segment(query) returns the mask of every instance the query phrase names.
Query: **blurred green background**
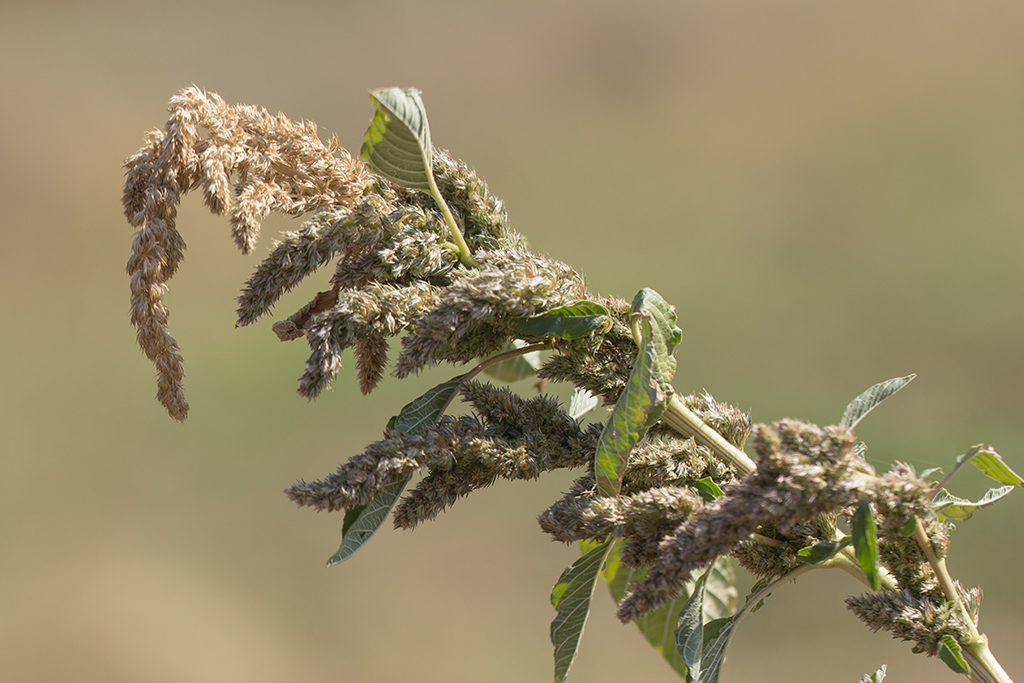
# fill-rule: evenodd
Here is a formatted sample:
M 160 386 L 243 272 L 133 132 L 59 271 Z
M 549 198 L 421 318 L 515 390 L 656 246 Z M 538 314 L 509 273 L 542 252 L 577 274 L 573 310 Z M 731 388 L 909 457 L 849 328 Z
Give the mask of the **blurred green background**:
M 576 551 L 548 541 L 533 519 L 572 479 L 560 473 L 534 483 L 498 484 L 414 532 L 383 530 L 366 550 L 341 568 L 323 568 L 339 540 L 342 517 L 293 508 L 280 491 L 295 479 L 321 477 L 373 439 L 401 405 L 452 373 L 447 367 L 361 397 L 349 368 L 329 394 L 310 404 L 294 394 L 308 349 L 304 343 L 280 344 L 268 326 L 234 329 L 234 295 L 258 260 L 235 252 L 226 220 L 208 216 L 199 196 L 186 197 L 178 221 L 190 250 L 170 289 L 171 329 L 184 351 L 192 417 L 178 425 L 154 401 L 153 369 L 135 346 L 124 271 L 132 230 L 121 216 L 122 160 L 141 146 L 144 131 L 164 124 L 168 98 L 189 84 L 316 123 L 356 151 L 373 110 L 365 94 L 371 87 L 415 85 L 423 90 L 436 145 L 449 148 L 485 176 L 531 244 L 587 274 L 593 292 L 629 297 L 649 285 L 677 306 L 684 331 L 676 388 L 687 393 L 704 388 L 767 421 L 789 416 L 835 422 L 847 401 L 875 382 L 916 371 L 920 377 L 858 429 L 878 467 L 900 458 L 924 467 L 947 465 L 974 443 L 988 441 L 1024 472 L 1024 267 L 1024 4 L 1008 1 L 811 2 L 807 1 L 639 2 L 19 2 L 0 5 L 0 212 L 3 333 L 0 337 L 0 680 L 22 682 L 542 681 L 551 677 L 548 590 Z M 841 604 L 861 587 L 845 575 L 810 576 L 777 592 L 739 631 L 726 664 L 725 681 L 854 681 L 886 662 L 893 681 L 957 681 L 940 662 L 910 655 L 909 646 L 865 630 Z M 955 577 L 986 590 L 981 624 L 1010 675 L 1024 676 L 1021 520 L 1024 494 L 1018 493 L 955 530 L 949 564 Z M 634 629 L 617 623 L 608 595 L 599 591 L 572 681 L 676 680 Z M 268 220 L 258 253 L 297 220 Z M 980 496 L 985 482 L 966 474 L 955 492 Z M 283 301 L 277 320 L 307 301 L 308 289 Z

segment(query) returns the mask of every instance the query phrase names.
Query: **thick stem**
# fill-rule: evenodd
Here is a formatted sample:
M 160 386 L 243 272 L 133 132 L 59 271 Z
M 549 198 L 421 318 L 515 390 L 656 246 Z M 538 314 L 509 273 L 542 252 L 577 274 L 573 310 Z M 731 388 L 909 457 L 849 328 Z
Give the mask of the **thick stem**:
M 663 422 L 682 436 L 694 438 L 698 443 L 707 447 L 721 459 L 734 467 L 740 477 L 748 475 L 756 469 L 755 463 L 741 450 L 729 442 L 721 435 L 709 427 L 673 393 L 661 418 Z
M 987 637 L 981 635 L 979 641 L 964 646 L 961 652 L 971 669 L 970 679 L 976 683 L 1014 683 L 992 654 L 988 647 Z
M 870 588 L 869 581 L 856 557 L 854 549 L 848 546 L 844 548 L 834 557 L 821 566 L 841 569 Z M 898 584 L 889 572 L 884 567 L 878 566 L 879 590 L 898 590 Z M 842 536 L 837 534 L 837 538 Z
M 987 636 L 979 632 L 975 623 L 946 567 L 945 560 L 936 555 L 921 520 L 917 518 L 913 536 L 925 555 L 945 596 L 957 606 L 961 620 L 966 626 L 970 635 L 969 641 L 961 644 L 961 652 L 971 668 L 969 678 L 977 683 L 1013 683 L 1011 679 L 1002 668 L 989 649 Z

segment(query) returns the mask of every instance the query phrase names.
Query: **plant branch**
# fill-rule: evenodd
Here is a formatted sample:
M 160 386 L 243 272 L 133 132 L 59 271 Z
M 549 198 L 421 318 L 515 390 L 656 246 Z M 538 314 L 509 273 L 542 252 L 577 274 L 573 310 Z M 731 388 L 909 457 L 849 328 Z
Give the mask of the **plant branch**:
M 972 642 L 982 638 L 957 588 L 946 567 L 944 558 L 939 558 L 935 553 L 921 520 L 917 517 L 913 537 L 924 553 L 933 571 L 946 598 L 956 605 L 962 619 L 970 632 Z
M 661 418 L 663 422 L 683 436 L 693 438 L 700 444 L 708 448 L 725 462 L 733 466 L 741 477 L 752 473 L 756 468 L 755 463 L 741 450 L 729 442 L 717 432 L 705 424 L 701 418 L 692 411 L 681 401 L 677 395 L 673 394 Z
M 925 555 L 934 573 L 945 596 L 956 605 L 962 620 L 970 634 L 970 640 L 966 643 L 961 643 L 963 656 L 967 659 L 971 669 L 969 678 L 977 683 L 1013 683 L 1011 679 L 1002 668 L 989 649 L 987 636 L 979 632 L 975 622 L 963 601 L 962 597 L 946 566 L 944 558 L 939 558 L 935 553 L 921 520 L 917 517 L 913 537 Z
M 963 646 L 961 653 L 970 666 L 971 672 L 968 677 L 976 683 L 1014 683 L 989 650 L 987 637 L 982 634 L 978 641 Z

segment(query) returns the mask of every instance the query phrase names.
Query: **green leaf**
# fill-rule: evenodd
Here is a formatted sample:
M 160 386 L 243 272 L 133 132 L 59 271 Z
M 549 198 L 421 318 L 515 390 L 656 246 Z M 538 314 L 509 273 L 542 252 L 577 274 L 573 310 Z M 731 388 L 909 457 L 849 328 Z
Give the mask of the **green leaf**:
M 557 315 L 561 316 L 574 317 L 608 315 L 608 311 L 606 307 L 598 302 L 586 301 L 582 301 L 576 303 L 556 308 L 546 312 L 544 315 L 551 316 Z
M 548 337 L 569 340 L 586 337 L 601 329 L 606 329 L 609 323 L 608 312 L 603 305 L 593 302 L 583 302 L 576 304 L 557 308 L 540 315 L 526 318 L 517 318 L 511 321 L 512 328 L 520 334 L 535 337 Z
M 336 565 L 348 559 L 367 542 L 381 526 L 411 477 L 411 475 L 386 486 L 368 505 L 352 508 L 346 512 L 343 528 L 343 539 L 338 551 L 327 562 L 328 567 Z
M 720 557 L 715 560 L 705 582 L 704 613 L 705 617 L 712 620 L 721 618 L 730 617 L 737 611 L 738 592 L 735 586 L 736 582 L 736 575 L 729 557 Z M 688 590 L 692 590 L 692 586 L 688 586 Z
M 861 679 L 861 683 L 882 683 L 886 676 L 886 665 L 881 665 L 875 673 L 869 676 L 865 674 Z
M 900 390 L 917 376 L 912 374 L 905 377 L 896 378 L 874 385 L 851 402 L 845 410 L 840 423 L 852 430 L 859 421 L 882 402 Z
M 576 388 L 570 399 L 568 412 L 569 416 L 575 420 L 579 420 L 584 415 L 599 405 L 599 398 L 585 389 Z
M 971 669 L 968 663 L 963 657 L 961 649 L 959 644 L 952 635 L 945 635 L 940 640 L 938 649 L 938 653 L 943 662 L 953 671 L 958 674 L 970 675 Z
M 716 482 L 709 477 L 706 477 L 694 482 L 694 486 L 705 502 L 711 502 L 724 494 Z
M 736 617 L 719 619 L 708 622 L 704 628 L 704 650 L 702 655 L 700 675 L 695 679 L 693 683 L 718 683 L 725 657 L 725 652 L 733 634 Z
M 604 545 L 605 541 L 600 541 L 592 539 L 584 539 L 579 542 L 579 544 L 581 555 L 586 555 L 592 550 L 600 546 Z
M 431 191 L 432 177 L 432 151 L 429 129 L 425 109 L 417 89 L 386 88 L 373 91 L 369 96 L 376 110 L 360 154 L 368 160 L 372 169 L 390 180 L 418 190 Z
M 612 543 L 608 541 L 590 549 L 587 553 L 564 571 L 551 591 L 551 603 L 558 613 L 551 625 L 551 640 L 554 647 L 555 672 L 554 681 L 559 683 L 565 679 L 577 654 L 579 644 L 589 612 L 594 588 L 603 563 Z
M 756 603 L 752 600 L 773 583 L 773 579 L 765 576 L 753 586 L 742 608 L 731 615 L 725 614 L 718 616 L 708 612 L 705 601 L 705 614 L 712 618 L 703 627 L 703 650 L 700 666 L 699 675 L 693 679 L 692 683 L 718 683 L 727 648 L 733 634 L 736 624 L 746 611 L 755 612 L 763 606 L 764 600 L 769 594 L 764 595 Z
M 852 519 L 852 538 L 856 559 L 868 578 L 868 583 L 872 590 L 878 590 L 880 582 L 877 561 L 877 549 L 875 525 L 870 504 L 866 501 L 862 501 Z
M 903 537 L 908 538 L 912 536 L 916 528 L 917 521 L 917 517 L 912 517 L 898 528 L 898 533 Z
M 703 604 L 704 600 L 704 586 L 707 572 L 699 577 L 689 597 L 679 614 L 674 634 L 678 653 L 689 671 L 689 678 L 698 679 L 700 675 L 703 650 L 704 622 Z M 712 567 L 708 568 L 709 573 Z
M 1011 485 L 990 489 L 978 502 L 973 502 L 951 495 L 944 488 L 932 498 L 932 503 L 936 506 L 939 513 L 946 518 L 958 521 L 967 521 L 978 510 L 992 505 L 1013 491 L 1015 487 Z
M 637 359 L 626 385 L 604 428 L 595 455 L 595 472 L 599 496 L 617 496 L 621 486 L 621 479 L 633 447 L 660 417 L 673 391 L 671 382 L 676 366 L 672 353 L 681 338 L 681 331 L 676 327 L 674 309 L 652 290 L 646 289 L 640 291 L 634 300 L 632 310 L 639 332 Z
M 426 392 L 418 398 L 406 405 L 394 419 L 390 426 L 395 429 L 408 433 L 414 433 L 423 427 L 435 424 L 444 413 L 459 390 L 462 383 L 466 376 L 464 373 L 436 386 Z
M 464 265 L 471 268 L 477 267 L 461 230 L 437 187 L 432 170 L 432 149 L 426 113 L 418 89 L 387 88 L 373 91 L 370 96 L 376 110 L 360 153 L 368 160 L 372 169 L 389 180 L 417 190 L 429 192 L 441 210 L 452 241 L 449 245 Z
M 1011 470 L 997 453 L 989 447 L 980 444 L 974 446 L 965 453 L 957 457 L 953 467 L 940 482 L 935 485 L 934 490 L 938 491 L 944 488 L 961 469 L 969 463 L 972 463 L 987 476 L 1003 484 L 1014 486 L 1022 485 L 1022 478 Z
M 798 559 L 806 564 L 817 565 L 821 564 L 831 559 L 841 550 L 852 542 L 851 537 L 845 537 L 838 541 L 822 541 L 813 545 L 800 549 L 797 554 Z
M 674 634 L 677 652 L 689 671 L 688 680 L 702 680 L 704 666 L 705 641 L 709 638 L 714 639 L 718 634 L 717 629 L 707 630 L 704 620 L 707 615 L 716 626 L 731 620 L 735 609 L 736 590 L 730 585 L 731 599 L 728 608 L 723 611 L 719 593 L 717 601 L 716 594 L 720 588 L 723 566 L 734 581 L 735 577 L 727 558 L 717 558 L 699 578 L 688 589 L 689 597 L 679 614 Z
M 596 331 L 606 327 L 608 320 L 607 316 L 602 315 L 592 316 L 551 316 L 544 315 L 527 318 L 515 318 L 511 323 L 513 330 L 519 334 L 530 337 L 553 338 L 568 340 L 583 338 L 591 335 Z
M 343 527 L 343 539 L 338 551 L 326 562 L 329 567 L 347 560 L 373 536 L 382 524 L 411 478 L 409 475 L 386 486 L 368 505 L 355 507 L 346 511 Z M 407 405 L 389 421 L 388 427 L 412 434 L 425 426 L 436 423 L 458 392 L 465 375 L 460 375 L 433 388 Z
M 1005 464 L 1001 456 L 990 448 L 986 447 L 978 450 L 971 461 L 977 468 L 987 476 L 1002 484 L 1013 486 L 1024 486 L 1024 480 Z
M 650 318 L 653 330 L 652 342 L 655 349 L 655 364 L 653 375 L 663 391 L 670 396 L 673 392 L 672 383 L 676 368 L 676 361 L 673 355 L 674 350 L 681 340 L 683 331 L 676 325 L 677 320 L 675 309 L 664 300 L 658 293 L 651 289 L 643 288 L 635 297 L 631 306 L 631 315 L 643 315 Z
M 660 607 L 642 615 L 636 621 L 637 626 L 645 638 L 680 676 L 687 675 L 687 668 L 678 650 L 675 632 L 678 626 L 678 617 L 692 592 L 695 581 L 691 582 L 680 596 L 669 601 Z M 715 562 L 704 583 L 704 614 L 711 619 L 732 615 L 735 610 L 737 599 L 736 576 L 728 557 L 722 557 Z M 648 570 L 628 568 L 621 564 L 622 539 L 618 539 L 609 555 L 602 574 L 616 603 L 621 603 L 631 586 L 646 579 Z
M 621 481 L 631 450 L 657 420 L 663 411 L 668 398 L 654 379 L 656 351 L 651 341 L 652 329 L 650 320 L 645 316 L 641 321 L 643 339 L 637 359 L 626 385 L 605 425 L 597 446 L 595 457 L 595 472 L 598 494 L 602 496 L 617 496 L 621 487 Z
M 636 625 L 645 638 L 680 676 L 686 676 L 687 668 L 680 657 L 676 646 L 674 633 L 678 615 L 686 600 L 686 595 L 668 601 L 658 608 L 642 615 L 636 621 Z M 608 585 L 610 593 L 617 604 L 621 602 L 632 585 L 645 579 L 647 575 L 647 569 L 632 569 L 621 564 L 622 539 L 616 539 L 601 574 Z

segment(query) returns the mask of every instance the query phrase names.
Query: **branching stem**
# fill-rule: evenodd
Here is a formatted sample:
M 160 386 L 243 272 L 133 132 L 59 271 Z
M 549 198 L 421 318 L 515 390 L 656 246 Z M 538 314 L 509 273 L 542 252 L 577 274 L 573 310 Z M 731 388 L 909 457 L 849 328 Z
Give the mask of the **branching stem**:
M 956 605 L 962 621 L 970 632 L 970 640 L 966 643 L 961 643 L 963 655 L 970 666 L 971 672 L 968 677 L 976 683 L 1013 683 L 989 649 L 987 636 L 979 632 L 973 618 L 964 603 L 961 595 L 946 566 L 944 558 L 939 558 L 935 553 L 922 522 L 918 517 L 915 523 L 913 537 L 924 553 L 934 573 L 945 596 Z

